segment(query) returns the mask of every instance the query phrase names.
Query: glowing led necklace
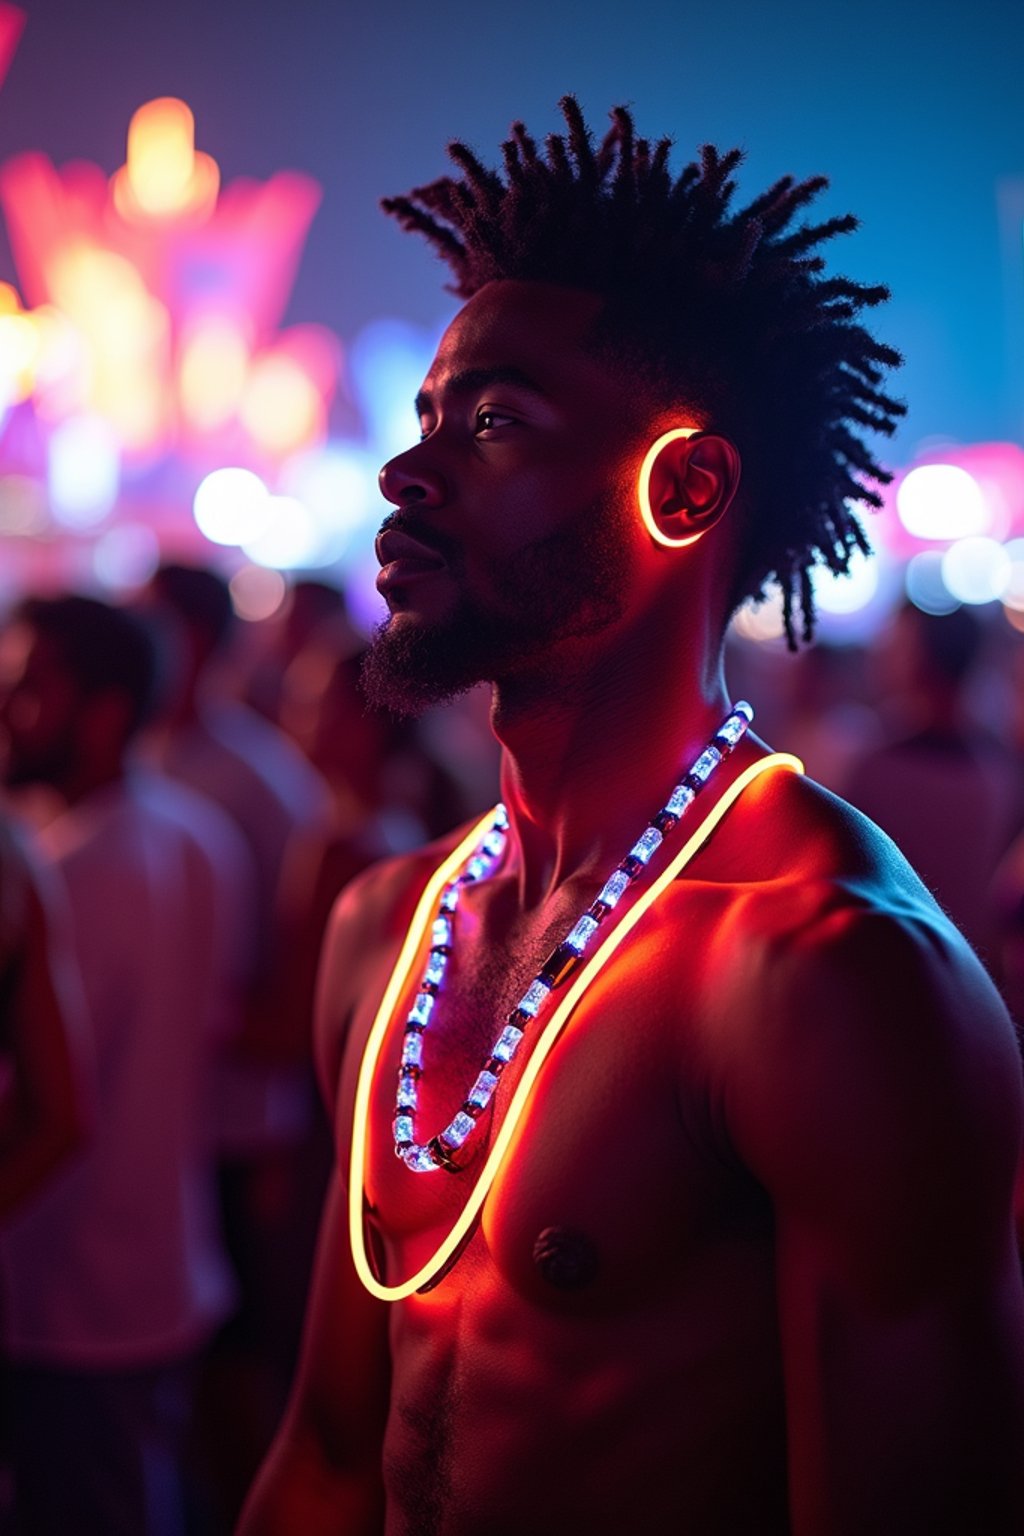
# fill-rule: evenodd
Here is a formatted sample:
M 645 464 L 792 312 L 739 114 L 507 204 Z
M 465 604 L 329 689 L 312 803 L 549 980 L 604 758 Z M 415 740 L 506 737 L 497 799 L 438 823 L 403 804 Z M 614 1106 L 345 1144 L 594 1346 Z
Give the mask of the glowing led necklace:
M 446 1126 L 427 1142 L 417 1141 L 416 1122 L 420 1082 L 424 1072 L 424 1038 L 434 1016 L 454 942 L 456 914 L 463 890 L 490 876 L 503 859 L 508 837 L 506 808 L 500 803 L 460 873 L 443 887 L 431 928 L 431 945 L 414 1002 L 406 1020 L 393 1121 L 395 1153 L 414 1173 L 463 1172 L 453 1155 L 471 1140 L 498 1087 L 502 1073 L 513 1060 L 525 1034 L 551 996 L 575 972 L 600 925 L 647 866 L 667 835 L 672 832 L 722 761 L 732 752 L 753 719 L 752 706 L 740 701 L 674 789 L 670 797 L 604 883 L 595 901 L 580 917 L 548 957 L 507 1019 L 459 1110 Z
M 356 1086 L 349 1164 L 348 1215 L 350 1246 L 354 1267 L 362 1284 L 375 1298 L 394 1302 L 433 1289 L 453 1267 L 470 1237 L 513 1138 L 537 1078 L 560 1033 L 593 980 L 664 891 L 669 888 L 749 785 L 763 774 L 777 767 L 803 773 L 803 763 L 791 754 L 775 753 L 752 763 L 733 780 L 662 871 L 606 936 L 563 992 L 534 1045 L 482 1167 L 459 1214 L 429 1257 L 410 1275 L 390 1283 L 380 1278 L 367 1248 L 365 1180 L 372 1086 L 391 1022 L 442 895 L 494 826 L 496 812 L 488 813 L 445 858 L 424 887 L 365 1043 Z M 740 706 L 746 723 L 752 714 L 748 706 Z M 691 802 L 684 794 L 681 812 Z

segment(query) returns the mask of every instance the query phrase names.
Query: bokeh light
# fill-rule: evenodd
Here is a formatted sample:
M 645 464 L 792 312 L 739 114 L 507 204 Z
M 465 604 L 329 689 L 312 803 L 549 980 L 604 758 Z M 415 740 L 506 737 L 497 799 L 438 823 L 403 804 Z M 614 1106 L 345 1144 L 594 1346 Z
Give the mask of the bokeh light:
M 281 476 L 281 493 L 296 497 L 309 509 L 323 529 L 336 531 L 340 553 L 354 532 L 361 528 L 376 525 L 385 510 L 378 486 L 376 456 L 354 444 L 335 442 L 291 457 L 283 466 Z
M 9 284 L 0 282 L 0 410 L 24 399 L 30 394 L 34 385 L 40 352 L 40 338 L 32 318 L 22 310 L 15 289 Z
M 346 535 L 324 527 L 311 509 L 296 497 L 280 495 L 270 497 L 270 518 L 259 535 L 243 542 L 244 553 L 255 563 L 280 570 L 289 570 L 317 567 L 332 563 Z
M 295 359 L 285 354 L 272 354 L 259 358 L 252 364 L 239 407 L 241 420 L 255 442 L 265 451 L 274 455 L 282 455 L 300 448 L 322 433 L 326 424 L 326 413 L 324 401 L 315 383 Z
M 951 613 L 961 606 L 960 600 L 953 595 L 946 586 L 942 572 L 943 551 L 923 551 L 910 558 L 905 571 L 905 584 L 906 594 L 910 601 L 923 612 L 935 615 Z
M 368 426 L 368 436 L 383 459 L 407 448 L 417 439 L 418 431 L 413 404 L 435 352 L 437 337 L 398 319 L 390 318 L 373 322 L 365 327 L 356 338 L 349 352 L 349 362 L 360 405 Z
M 179 217 L 186 213 L 202 218 L 213 212 L 219 188 L 219 168 L 210 156 L 196 152 L 194 116 L 185 102 L 171 97 L 153 100 L 137 109 L 128 128 L 126 163 L 113 177 L 112 190 L 115 206 L 122 217 L 131 222 Z
M 138 270 L 122 255 L 80 241 L 72 243 L 55 258 L 49 273 L 54 301 L 70 318 L 88 343 L 89 365 L 84 383 L 91 408 L 109 419 L 127 449 L 138 450 L 152 446 L 159 438 L 171 414 L 162 388 L 170 347 L 171 323 L 167 308 L 149 292 Z
M 982 537 L 958 539 L 942 556 L 941 572 L 943 581 L 950 593 L 964 604 L 982 605 L 999 599 L 1008 588 L 1012 573 L 1012 560 L 1005 547 L 993 539 Z
M 93 567 L 96 577 L 107 588 L 118 593 L 140 587 L 155 573 L 160 559 L 160 547 L 156 535 L 148 525 L 135 522 L 123 522 L 107 530 L 97 542 L 93 552 Z
M 0 476 L 0 537 L 32 537 L 43 533 L 47 527 L 48 517 L 45 491 L 37 479 L 26 475 L 10 474 Z
M 921 465 L 912 469 L 900 483 L 896 496 L 898 515 L 905 529 L 915 537 L 926 540 L 952 540 L 983 533 L 989 526 L 989 513 L 980 485 L 967 471 L 958 465 L 942 463 Z
M 217 544 L 239 546 L 259 536 L 271 521 L 272 513 L 268 488 L 258 475 L 246 468 L 226 467 L 211 472 L 200 483 L 193 502 L 193 515 L 197 526 L 207 539 Z
M 251 564 L 242 567 L 230 578 L 229 587 L 233 606 L 238 617 L 248 622 L 261 622 L 270 618 L 279 611 L 286 597 L 287 587 L 285 580 L 278 571 Z
M 185 337 L 181 346 L 179 364 L 179 390 L 183 412 L 193 427 L 203 432 L 213 431 L 225 425 L 236 413 L 245 386 L 249 354 L 247 339 L 238 324 L 229 317 L 210 316 L 197 323 Z
M 852 554 L 848 574 L 837 575 L 826 567 L 816 566 L 812 573 L 815 607 L 822 612 L 834 615 L 851 615 L 863 609 L 876 597 L 879 586 L 879 572 L 877 558 L 864 556 L 858 549 Z
M 104 520 L 116 502 L 120 481 L 120 456 L 115 433 L 107 422 L 95 415 L 70 419 L 55 428 L 49 438 L 47 460 L 47 476 L 50 505 L 55 520 L 68 528 L 88 528 Z
M 1004 547 L 1010 562 L 1010 575 L 1005 589 L 1001 595 L 1004 606 L 1015 611 L 1024 613 L 1024 537 L 1009 541 Z
M 244 541 L 243 548 L 248 557 L 257 564 L 278 569 L 295 569 L 311 564 L 318 546 L 318 526 L 313 514 L 298 498 L 287 496 L 270 497 L 268 521 L 259 535 Z

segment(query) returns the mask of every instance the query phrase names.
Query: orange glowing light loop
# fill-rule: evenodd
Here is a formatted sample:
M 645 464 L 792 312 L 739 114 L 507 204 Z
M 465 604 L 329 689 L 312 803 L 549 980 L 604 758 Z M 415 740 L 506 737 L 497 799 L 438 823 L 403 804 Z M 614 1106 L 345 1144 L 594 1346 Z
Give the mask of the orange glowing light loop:
M 803 774 L 803 763 L 790 753 L 775 753 L 750 765 L 732 782 L 674 858 L 591 956 L 546 1023 L 531 1054 L 484 1165 L 459 1216 L 432 1256 L 409 1278 L 392 1286 L 384 1283 L 375 1275 L 367 1249 L 364 1221 L 365 1177 L 371 1090 L 384 1039 L 423 942 L 441 893 L 494 820 L 493 809 L 474 827 L 432 875 L 419 902 L 366 1041 L 356 1089 L 348 1188 L 349 1236 L 354 1265 L 363 1286 L 378 1299 L 396 1301 L 433 1289 L 453 1265 L 470 1236 L 523 1114 L 536 1079 L 557 1038 L 589 986 L 650 907 L 690 861 L 744 790 L 766 771 L 778 767 Z
M 638 477 L 637 492 L 641 517 L 652 539 L 662 546 L 672 548 L 682 547 L 695 543 L 702 535 L 702 530 L 683 537 L 672 537 L 660 527 L 654 517 L 650 499 L 650 483 L 655 463 L 665 446 L 675 440 L 688 438 L 696 434 L 700 429 L 695 427 L 673 428 L 664 433 L 652 444 L 644 458 Z

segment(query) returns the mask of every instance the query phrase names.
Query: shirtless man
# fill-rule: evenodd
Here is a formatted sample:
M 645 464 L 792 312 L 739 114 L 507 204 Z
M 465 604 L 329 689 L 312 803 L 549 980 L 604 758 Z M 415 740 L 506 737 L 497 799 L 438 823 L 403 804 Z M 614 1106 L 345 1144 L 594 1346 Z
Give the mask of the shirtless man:
M 288 1414 L 241 1521 L 243 1536 L 609 1536 L 660 1530 L 700 1536 L 1018 1536 L 1023 1524 L 1024 1304 L 1009 1215 L 1021 1120 L 1021 1070 L 1011 1026 L 983 970 L 891 843 L 858 813 L 780 763 L 755 778 L 583 994 L 542 1068 L 468 1242 L 440 1279 L 435 1254 L 468 1203 L 557 1002 L 699 826 L 769 750 L 750 733 L 720 763 L 659 848 L 609 913 L 591 903 L 730 714 L 721 661 L 723 631 L 737 603 L 772 579 L 784 588 L 788 628 L 814 620 L 807 570 L 816 559 L 842 569 L 862 536 L 847 501 L 880 477 L 857 426 L 890 428 L 898 408 L 879 389 L 893 354 L 872 341 L 855 317 L 885 292 L 820 277 L 813 247 L 851 220 L 793 233 L 790 220 L 821 184 L 780 182 L 739 216 L 727 209 L 735 157 L 708 152 L 675 183 L 621 110 L 596 157 L 575 103 L 563 103 L 570 133 L 539 156 L 520 127 L 506 150 L 507 184 L 454 145 L 461 176 L 384 205 L 441 249 L 467 302 L 446 333 L 417 402 L 423 438 L 382 471 L 391 512 L 377 544 L 389 614 L 368 673 L 372 696 L 405 708 L 490 679 L 510 832 L 489 878 L 463 882 L 451 932 L 430 929 L 394 999 L 364 1106 L 356 1081 L 375 1015 L 424 886 L 459 836 L 365 874 L 341 898 L 329 933 L 320 986 L 319 1067 L 337 1125 L 340 1175 L 328 1202 L 302 1362 Z M 523 1027 L 523 1043 L 460 1147 L 459 1111 L 506 1048 L 494 1043 L 552 949 L 590 908 L 604 921 L 573 974 Z M 433 1004 L 418 1004 L 430 944 L 445 962 Z M 404 1051 L 416 1104 L 395 1116 L 395 1075 Z M 353 1142 L 357 1180 L 351 1248 L 345 1206 Z

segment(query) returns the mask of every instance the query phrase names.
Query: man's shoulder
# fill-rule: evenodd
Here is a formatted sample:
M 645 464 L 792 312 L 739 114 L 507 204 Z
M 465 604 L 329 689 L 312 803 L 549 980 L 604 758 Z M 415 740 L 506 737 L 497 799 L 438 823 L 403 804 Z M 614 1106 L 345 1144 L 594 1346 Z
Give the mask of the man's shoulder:
M 349 881 L 335 902 L 328 929 L 327 943 L 329 947 L 359 945 L 368 940 L 386 944 L 394 933 L 405 931 L 429 879 L 475 823 L 467 822 L 417 849 L 376 861 Z
M 792 922 L 803 928 L 820 916 L 845 911 L 849 917 L 872 914 L 936 924 L 941 930 L 952 926 L 901 851 L 887 833 L 855 807 L 811 778 L 789 772 L 765 773 L 745 795 L 726 828 L 730 840 L 724 852 L 735 872 L 737 892 L 747 898 L 744 907 L 755 926 L 766 921 L 771 910 L 770 931 Z
M 317 1057 L 323 1086 L 330 1103 L 340 1067 L 342 1052 L 360 1008 L 366 1015 L 366 1028 L 399 954 L 419 902 L 434 872 L 465 835 L 470 823 L 414 851 L 378 861 L 353 878 L 337 898 L 328 923 L 319 966 L 316 1018 Z
M 891 839 L 866 817 L 819 784 L 788 774 L 777 774 L 732 829 L 733 855 L 746 837 L 748 879 L 737 878 L 729 887 L 724 910 L 730 937 L 707 979 L 711 1010 L 729 1019 L 735 1063 L 794 1062 L 824 1048 L 844 1060 L 849 1051 L 879 1065 L 906 1051 L 953 1060 L 961 1051 L 986 1053 L 1015 1068 L 1013 1032 L 1006 1010 L 980 959 L 935 901 Z

